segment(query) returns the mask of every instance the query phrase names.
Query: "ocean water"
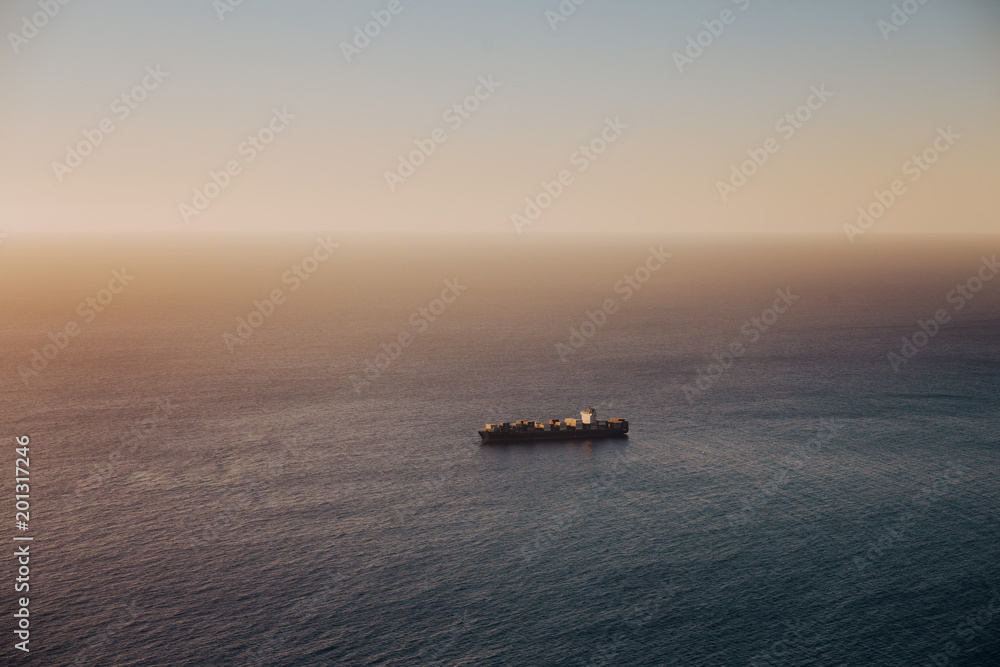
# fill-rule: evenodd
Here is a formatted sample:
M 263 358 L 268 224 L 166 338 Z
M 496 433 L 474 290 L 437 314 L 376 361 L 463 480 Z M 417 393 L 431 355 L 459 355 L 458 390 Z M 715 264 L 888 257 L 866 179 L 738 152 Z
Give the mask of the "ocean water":
M 137 239 L 63 245 L 10 238 L 1 246 L 3 411 L 11 464 L 15 435 L 31 436 L 31 653 L 14 651 L 11 613 L 3 614 L 3 665 L 747 665 L 1000 665 L 1000 337 L 1000 279 L 986 282 L 958 308 L 956 294 L 1000 248 L 995 239 L 754 241 L 626 240 L 499 242 L 442 239 L 440 243 L 330 237 L 340 245 L 328 260 L 312 262 L 316 238 L 181 241 Z M 488 421 L 568 417 L 586 407 L 631 421 L 629 439 L 480 447 L 476 430 Z M 30 374 L 32 358 L 71 321 L 80 329 L 42 369 Z M 107 287 L 117 270 L 129 283 L 89 318 L 85 301 Z M 948 317 L 909 359 L 901 347 L 940 310 Z M 12 583 L 16 563 L 7 555 L 3 576 Z M 282 303 L 262 304 L 280 289 Z

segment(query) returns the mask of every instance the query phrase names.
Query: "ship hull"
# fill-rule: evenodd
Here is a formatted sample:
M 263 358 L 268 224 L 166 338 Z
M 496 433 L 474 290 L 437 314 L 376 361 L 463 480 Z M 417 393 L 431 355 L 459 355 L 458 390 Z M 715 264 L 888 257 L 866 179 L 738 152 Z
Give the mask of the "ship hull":
M 626 438 L 628 429 L 581 429 L 550 431 L 534 429 L 539 432 L 502 432 L 478 431 L 483 444 L 519 443 L 552 440 Z

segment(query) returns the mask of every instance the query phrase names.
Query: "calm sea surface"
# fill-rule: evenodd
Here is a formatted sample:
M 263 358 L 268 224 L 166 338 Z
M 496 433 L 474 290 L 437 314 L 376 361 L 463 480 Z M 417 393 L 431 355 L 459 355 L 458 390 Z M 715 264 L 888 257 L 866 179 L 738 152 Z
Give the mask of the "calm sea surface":
M 14 436 L 31 436 L 31 654 L 13 650 L 13 545 L 5 558 L 2 664 L 49 665 L 894 665 L 999 665 L 1000 657 L 1000 278 L 983 283 L 958 309 L 955 286 L 989 273 L 982 262 L 1000 250 L 997 240 L 791 243 L 590 242 L 400 244 L 331 237 L 340 247 L 324 262 L 315 238 L 252 242 L 109 241 L 102 245 L 56 245 L 7 239 L 0 248 L 3 418 L 7 450 L 6 498 L 13 498 Z M 480 447 L 476 431 L 484 422 L 568 417 L 587 407 L 631 421 L 629 439 Z M 66 345 L 43 365 L 32 353 L 61 340 Z M 124 290 L 102 296 L 115 271 L 126 273 Z M 934 333 L 909 350 L 920 320 Z M 71 321 L 80 327 L 73 339 L 58 336 Z M 940 310 L 948 321 L 928 326 Z

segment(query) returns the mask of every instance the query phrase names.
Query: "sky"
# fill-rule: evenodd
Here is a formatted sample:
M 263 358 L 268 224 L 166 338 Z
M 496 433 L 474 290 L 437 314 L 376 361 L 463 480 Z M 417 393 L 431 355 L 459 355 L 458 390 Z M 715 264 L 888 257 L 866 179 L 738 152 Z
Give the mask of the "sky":
M 988 0 L 841 0 L 722 0 L 678 2 L 643 0 L 447 0 L 239 1 L 8 0 L 0 5 L 0 233 L 323 231 L 404 233 L 840 233 L 867 209 L 871 233 L 996 232 L 999 228 L 995 192 L 1000 137 L 1000 3 Z

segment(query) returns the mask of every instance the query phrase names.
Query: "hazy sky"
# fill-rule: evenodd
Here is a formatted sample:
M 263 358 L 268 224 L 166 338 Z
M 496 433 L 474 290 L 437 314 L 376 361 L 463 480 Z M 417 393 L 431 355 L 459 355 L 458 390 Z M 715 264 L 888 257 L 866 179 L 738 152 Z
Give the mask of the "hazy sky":
M 558 23 L 559 0 L 400 0 L 395 16 L 387 12 L 391 0 L 341 1 L 185 0 L 130 2 L 123 0 L 6 0 L 0 7 L 4 43 L 0 48 L 0 231 L 221 230 L 483 231 L 516 234 L 512 214 L 522 214 L 522 232 L 633 231 L 777 231 L 838 232 L 898 179 L 896 196 L 872 232 L 998 231 L 995 191 L 1000 135 L 1000 1 L 901 1 L 880 0 L 722 0 L 679 2 L 588 0 Z M 365 48 L 344 54 L 375 11 L 386 24 Z M 400 158 L 418 149 L 416 142 L 435 149 L 406 179 L 399 177 Z M 544 193 L 543 180 L 558 197 L 532 221 L 525 200 Z M 751 176 L 732 180 L 732 167 L 750 159 L 747 150 L 766 163 L 744 167 Z M 194 193 L 212 182 L 210 172 L 226 187 L 202 202 Z M 776 123 L 809 101 L 795 125 Z M 447 111 L 478 91 L 464 115 Z M 935 164 L 906 163 L 929 148 Z M 704 47 L 677 60 L 700 34 Z M 576 152 L 595 139 L 593 159 Z M 257 149 L 246 139 L 262 132 Z

